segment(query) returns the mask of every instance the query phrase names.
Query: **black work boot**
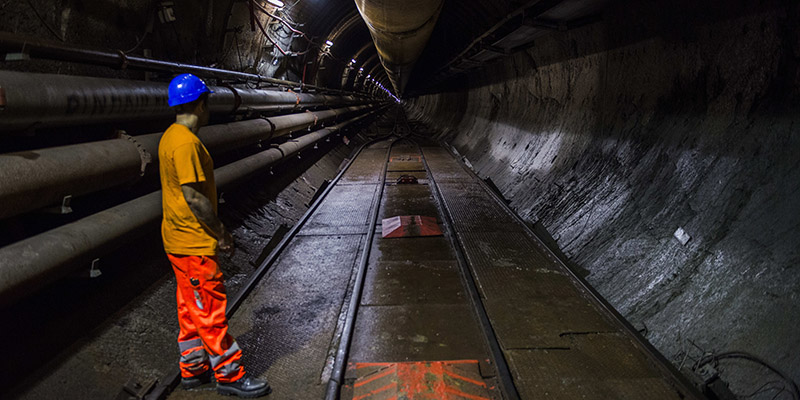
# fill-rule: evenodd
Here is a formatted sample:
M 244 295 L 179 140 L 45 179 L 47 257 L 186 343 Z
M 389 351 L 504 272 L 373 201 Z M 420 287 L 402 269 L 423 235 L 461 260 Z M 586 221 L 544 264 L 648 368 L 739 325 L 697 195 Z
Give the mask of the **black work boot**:
M 271 389 L 266 380 L 262 380 L 252 377 L 246 373 L 243 377 L 236 381 L 228 383 L 217 383 L 217 392 L 224 395 L 233 395 L 245 398 L 252 398 L 264 396 L 270 393 Z
M 213 371 L 210 369 L 199 375 L 192 377 L 187 378 L 182 376 L 181 380 L 181 384 L 183 389 L 187 390 L 192 389 L 205 384 L 210 383 L 215 381 Z

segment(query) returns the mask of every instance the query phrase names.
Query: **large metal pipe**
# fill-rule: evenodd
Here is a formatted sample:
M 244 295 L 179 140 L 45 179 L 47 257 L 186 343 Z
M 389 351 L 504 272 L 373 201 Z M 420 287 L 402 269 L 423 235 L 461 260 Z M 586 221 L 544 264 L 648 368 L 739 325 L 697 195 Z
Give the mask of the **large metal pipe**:
M 0 52 L 7 53 L 23 53 L 29 57 L 62 61 L 67 61 L 112 67 L 119 69 L 131 69 L 156 72 L 180 73 L 187 72 L 203 77 L 227 80 L 248 81 L 262 82 L 277 85 L 306 89 L 323 90 L 335 93 L 344 93 L 341 91 L 331 90 L 301 83 L 277 79 L 260 75 L 180 63 L 169 62 L 128 55 L 120 51 L 116 52 L 108 52 L 71 46 L 66 44 L 4 32 L 0 32 Z
M 0 154 L 0 219 L 59 203 L 67 196 L 78 196 L 123 184 L 139 178 L 145 167 L 143 157 L 149 156 L 152 165 L 156 165 L 158 145 L 162 132 L 145 135 L 14 153 Z M 197 134 L 212 154 L 216 155 L 235 149 L 306 129 L 333 121 L 338 117 L 373 109 L 373 105 L 362 105 L 315 112 L 307 112 L 203 127 Z
M 0 249 L 0 305 L 6 305 L 40 287 L 70 272 L 75 265 L 83 264 L 88 266 L 90 261 L 133 239 L 155 225 L 161 218 L 161 192 L 157 191 L 57 228 L 10 245 Z M 339 130 L 373 113 L 373 111 L 331 127 L 315 131 L 294 140 L 227 165 L 215 170 L 216 183 L 220 190 L 226 190 L 255 173 L 288 158 Z
M 443 6 L 443 0 L 355 0 L 358 9 L 369 29 L 382 63 L 398 96 L 402 95 L 414 66 L 427 43 Z
M 167 83 L 137 81 L 77 76 L 0 71 L 0 131 L 17 131 L 25 129 L 164 118 L 174 115 L 167 103 Z M 211 86 L 214 93 L 209 96 L 210 110 L 216 114 L 227 114 L 266 111 L 281 111 L 296 110 L 309 107 L 362 104 L 374 100 L 362 97 L 286 92 L 275 90 L 236 88 L 228 86 Z

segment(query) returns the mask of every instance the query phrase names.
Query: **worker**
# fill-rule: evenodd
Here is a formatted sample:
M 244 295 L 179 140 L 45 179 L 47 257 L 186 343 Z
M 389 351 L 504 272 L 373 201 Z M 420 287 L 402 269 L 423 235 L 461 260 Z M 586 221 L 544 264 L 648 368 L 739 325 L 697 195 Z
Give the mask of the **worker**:
M 217 391 L 222 394 L 246 397 L 259 397 L 271 392 L 267 382 L 246 374 L 241 364 L 242 352 L 233 337 L 229 335 L 226 314 L 226 291 L 217 256 L 218 250 L 233 253 L 234 239 L 217 216 L 217 199 L 213 163 L 208 151 L 196 135 L 199 130 L 209 119 L 208 97 L 212 92 L 201 79 L 191 74 L 182 74 L 173 79 L 169 86 L 168 104 L 176 110 L 176 122 L 167 129 L 161 138 L 158 149 L 163 208 L 162 231 L 163 244 L 174 271 L 177 283 L 177 307 L 180 330 L 178 340 L 182 386 L 187 390 L 216 380 Z

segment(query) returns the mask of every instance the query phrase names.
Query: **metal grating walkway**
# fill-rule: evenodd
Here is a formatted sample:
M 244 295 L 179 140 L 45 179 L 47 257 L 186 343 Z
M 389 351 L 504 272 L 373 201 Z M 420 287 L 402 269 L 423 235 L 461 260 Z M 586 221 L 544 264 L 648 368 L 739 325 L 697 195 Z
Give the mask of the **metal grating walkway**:
M 453 223 L 458 241 L 463 249 L 493 328 L 512 372 L 519 395 L 525 399 L 684 399 L 672 385 L 674 379 L 655 367 L 653 362 L 587 292 L 536 238 L 530 236 L 525 229 L 460 163 L 441 148 L 424 148 L 424 153 Z

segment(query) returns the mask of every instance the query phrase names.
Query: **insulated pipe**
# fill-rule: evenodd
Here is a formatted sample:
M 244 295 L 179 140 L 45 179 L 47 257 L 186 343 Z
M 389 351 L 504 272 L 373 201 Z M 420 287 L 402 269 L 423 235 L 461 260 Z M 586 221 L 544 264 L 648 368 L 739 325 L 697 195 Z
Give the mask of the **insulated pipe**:
M 313 89 L 325 89 L 301 83 L 277 79 L 255 74 L 163 61 L 128 55 L 120 51 L 115 53 L 81 48 L 60 43 L 22 36 L 6 32 L 0 32 L 0 52 L 10 53 L 17 52 L 35 58 L 75 62 L 106 66 L 121 69 L 132 69 L 155 72 L 182 73 L 191 73 L 203 77 L 228 80 L 253 81 L 293 87 Z
M 398 96 L 402 95 L 414 66 L 426 45 L 435 25 L 443 5 L 443 0 L 355 0 L 359 12 L 366 23 L 369 29 L 382 63 Z
M 158 147 L 162 132 L 145 135 L 14 153 L 0 154 L 0 219 L 62 202 L 65 196 L 77 196 L 116 186 L 137 179 L 143 174 L 148 156 L 152 163 L 157 163 Z M 198 136 L 210 152 L 215 155 L 301 130 L 309 129 L 316 125 L 334 120 L 338 117 L 373 109 L 372 105 L 362 105 L 315 112 L 308 112 L 208 126 L 200 129 Z
M 0 71 L 0 132 L 35 128 L 165 118 L 173 116 L 174 112 L 167 104 L 168 83 L 149 82 L 89 77 L 4 71 Z M 297 110 L 305 107 L 362 104 L 371 100 L 365 98 L 289 92 L 274 90 L 242 89 L 225 86 L 211 86 L 214 93 L 209 96 L 209 107 L 213 114 L 228 114 L 248 112 Z
M 81 263 L 88 265 L 92 259 L 136 238 L 157 223 L 161 217 L 161 191 L 157 191 L 5 247 L 0 248 L 0 305 L 6 305 L 40 287 L 70 272 L 72 267 Z M 318 130 L 281 145 L 248 157 L 215 170 L 215 180 L 220 191 L 226 190 L 255 173 L 289 157 L 347 126 L 374 113 L 374 111 L 328 128 Z

